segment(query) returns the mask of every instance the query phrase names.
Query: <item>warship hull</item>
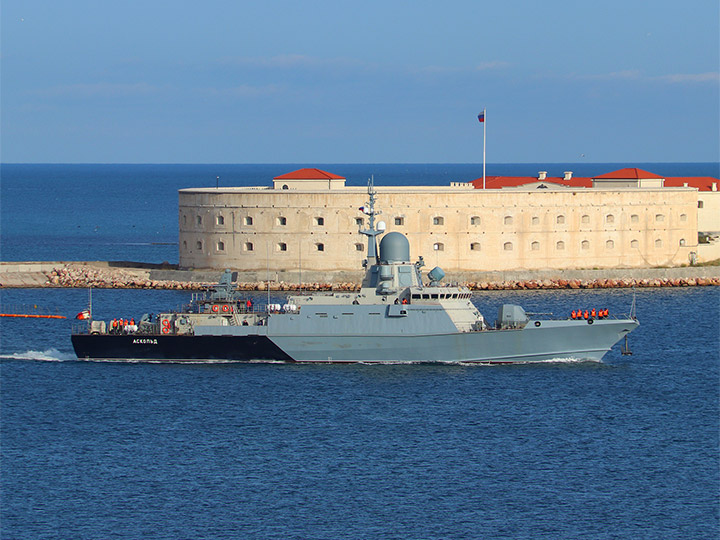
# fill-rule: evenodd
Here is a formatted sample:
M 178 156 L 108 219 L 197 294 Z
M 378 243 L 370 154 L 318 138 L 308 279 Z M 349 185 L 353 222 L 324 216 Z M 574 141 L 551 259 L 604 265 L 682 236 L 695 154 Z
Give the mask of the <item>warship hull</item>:
M 619 341 L 639 325 L 635 319 L 594 320 L 592 325 L 585 321 L 530 321 L 524 328 L 455 333 L 420 334 L 356 334 L 334 335 L 310 334 L 294 335 L 285 333 L 274 335 L 265 327 L 262 332 L 245 327 L 225 328 L 226 335 L 110 335 L 76 334 L 72 336 L 73 347 L 79 359 L 103 361 L 212 362 L 224 361 L 239 362 L 367 363 L 522 363 L 570 359 L 599 361 Z

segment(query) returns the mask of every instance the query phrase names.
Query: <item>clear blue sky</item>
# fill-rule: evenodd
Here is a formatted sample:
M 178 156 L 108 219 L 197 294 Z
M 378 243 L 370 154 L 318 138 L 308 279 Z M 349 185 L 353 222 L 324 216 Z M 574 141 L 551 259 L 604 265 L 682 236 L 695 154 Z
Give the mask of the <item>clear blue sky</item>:
M 86 1 L 2 0 L 1 161 L 5 162 L 213 163 L 480 162 L 482 158 L 482 127 L 475 116 L 487 107 L 487 162 L 602 162 L 719 161 L 720 14 L 717 0 L 502 1 L 296 1 Z

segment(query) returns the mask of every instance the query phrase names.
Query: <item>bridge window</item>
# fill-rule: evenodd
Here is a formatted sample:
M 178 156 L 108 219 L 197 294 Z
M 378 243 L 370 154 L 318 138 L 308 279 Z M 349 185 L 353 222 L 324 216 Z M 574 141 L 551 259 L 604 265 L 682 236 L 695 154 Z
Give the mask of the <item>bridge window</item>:
M 698 208 L 700 209 L 704 208 L 704 202 L 701 200 L 699 200 L 698 203 Z
M 216 218 L 216 224 L 219 225 L 224 225 L 225 223 L 224 216 L 220 215 L 219 214 Z
M 254 249 L 253 243 L 251 242 L 246 242 L 244 245 L 244 250 L 247 251 L 253 251 Z
M 655 248 L 659 249 L 660 247 L 661 249 L 663 244 L 661 239 L 656 239 L 655 242 Z
M 480 251 L 481 248 L 480 243 L 475 242 L 470 244 L 470 250 L 473 251 Z
M 398 226 L 403 226 L 404 224 L 404 217 L 395 217 L 394 220 L 395 225 Z
M 225 250 L 225 246 L 224 242 L 220 241 L 218 241 L 216 245 L 217 249 L 217 251 L 223 251 Z
M 635 248 L 635 249 L 639 248 L 639 241 L 637 240 L 632 240 L 630 246 L 631 244 L 631 248 Z
M 586 250 L 590 249 L 590 245 L 589 241 L 585 240 L 583 240 L 581 244 L 581 249 Z
M 440 216 L 437 216 L 433 218 L 433 225 L 437 225 L 440 226 L 444 225 L 444 218 Z
M 680 239 L 679 241 L 679 245 L 681 246 L 685 246 L 686 244 L 686 243 L 685 239 Z
M 250 216 L 246 216 L 244 219 L 244 224 L 248 226 L 254 225 L 253 224 L 253 218 Z
M 506 242 L 505 244 L 504 242 L 503 249 L 506 251 L 512 251 L 513 249 L 513 244 L 510 242 Z
M 357 226 L 364 226 L 364 219 L 362 218 L 355 218 L 355 222 Z
M 606 217 L 606 223 L 614 223 L 615 220 L 614 215 L 610 214 L 609 213 Z
M 513 217 L 511 216 L 505 216 L 504 219 L 504 225 L 512 225 L 513 223 Z
M 583 215 L 581 218 L 581 223 L 585 224 L 589 224 L 590 222 L 590 216 L 588 215 Z
M 364 247 L 363 244 L 359 243 L 356 243 L 355 246 L 355 250 L 358 251 L 363 251 Z
M 197 241 L 196 244 L 196 249 L 201 250 L 202 250 L 202 241 Z
M 322 243 L 317 243 L 316 245 L 315 243 L 316 250 L 319 252 L 323 252 L 325 248 L 324 244 Z
M 277 219 L 277 224 L 281 226 L 285 226 L 287 224 L 287 220 L 286 217 L 280 216 Z
M 531 224 L 534 225 L 539 225 L 540 223 L 540 221 L 539 217 L 535 216 L 533 216 L 531 220 Z
M 639 221 L 639 216 L 636 214 L 632 214 L 631 217 L 631 222 L 634 223 L 638 223 Z
M 284 252 L 288 251 L 287 250 L 287 244 L 283 242 L 279 242 L 281 243 L 276 244 L 276 247 L 277 251 Z
M 318 226 L 324 226 L 324 218 L 322 217 L 316 217 L 315 220 L 315 225 Z
M 556 223 L 559 224 L 565 224 L 565 216 L 563 215 L 558 215 L 556 219 Z
M 660 222 L 664 221 L 664 215 L 662 214 L 658 214 L 655 216 L 655 220 L 658 222 Z
M 564 241 L 558 241 L 556 244 L 556 249 L 559 250 L 563 250 L 565 249 L 565 245 Z
M 202 216 L 198 215 L 197 218 L 197 225 L 202 225 Z
M 433 249 L 436 251 L 444 251 L 444 244 L 442 243 L 438 242 L 433 244 Z
M 470 220 L 470 224 L 473 226 L 476 226 L 481 224 L 481 220 L 479 216 L 472 216 Z
M 606 249 L 610 250 L 614 249 L 614 241 L 612 240 L 607 240 L 606 243 Z
M 536 241 L 535 241 L 531 243 L 531 249 L 532 251 L 536 251 L 540 249 L 540 243 Z

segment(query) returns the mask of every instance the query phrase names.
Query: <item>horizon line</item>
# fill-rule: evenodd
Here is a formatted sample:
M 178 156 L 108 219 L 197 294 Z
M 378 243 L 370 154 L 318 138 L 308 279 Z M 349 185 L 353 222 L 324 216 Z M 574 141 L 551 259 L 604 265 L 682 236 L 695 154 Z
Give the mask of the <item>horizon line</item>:
M 388 162 L 254 162 L 250 163 L 234 162 L 106 162 L 102 161 L 94 162 L 0 162 L 0 166 L 5 165 L 156 165 L 160 166 L 171 165 L 237 165 L 241 166 L 256 165 L 308 165 L 312 164 L 321 165 L 475 165 L 482 167 L 482 162 L 416 162 L 412 161 Z M 622 160 L 620 161 L 529 161 L 505 162 L 489 162 L 485 165 L 518 165 L 551 164 L 594 165 L 623 164 L 633 163 L 638 164 L 720 164 L 720 160 L 716 161 L 633 161 Z

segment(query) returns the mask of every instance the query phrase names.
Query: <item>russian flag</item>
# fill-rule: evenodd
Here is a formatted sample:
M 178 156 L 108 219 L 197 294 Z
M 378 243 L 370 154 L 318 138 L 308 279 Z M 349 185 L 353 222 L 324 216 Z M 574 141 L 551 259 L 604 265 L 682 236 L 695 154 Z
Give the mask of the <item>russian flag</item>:
M 478 121 L 482 123 L 485 121 L 485 110 L 478 115 Z

